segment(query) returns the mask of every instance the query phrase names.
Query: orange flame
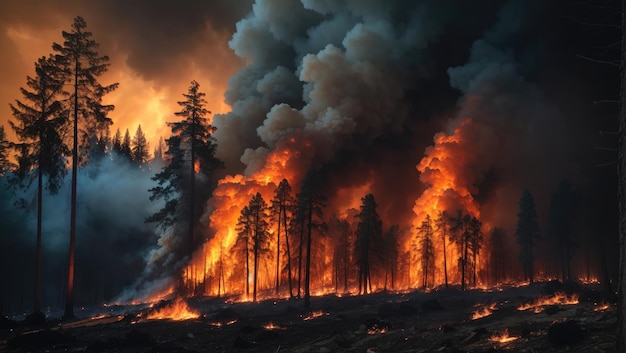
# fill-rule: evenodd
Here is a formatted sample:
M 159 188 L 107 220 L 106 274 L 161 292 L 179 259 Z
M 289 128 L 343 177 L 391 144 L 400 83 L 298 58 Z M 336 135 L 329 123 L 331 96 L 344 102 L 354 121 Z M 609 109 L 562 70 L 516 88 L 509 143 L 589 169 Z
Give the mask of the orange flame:
M 285 328 L 279 325 L 272 323 L 274 322 L 270 322 L 263 326 L 265 330 L 271 331 L 274 330 L 284 330 Z
M 510 336 L 507 328 L 500 334 L 495 334 L 488 339 L 492 342 L 501 343 L 506 343 L 514 341 L 520 338 L 521 337 Z
M 574 294 L 569 296 L 564 293 L 559 292 L 550 297 L 541 297 L 534 301 L 530 303 L 519 306 L 516 310 L 523 311 L 531 309 L 536 313 L 542 312 L 545 306 L 554 305 L 574 305 L 579 303 L 578 296 Z
M 490 316 L 496 308 L 497 305 L 498 304 L 494 303 L 488 306 L 485 306 L 479 309 L 474 311 L 472 315 L 472 320 L 476 320 L 485 317 Z
M 314 319 L 323 316 L 327 316 L 331 314 L 325 312 L 321 310 L 317 310 L 305 315 L 301 315 L 302 319 L 306 321 Z
M 611 305 L 607 303 L 603 303 L 601 304 L 597 304 L 595 308 L 594 307 L 594 311 L 598 312 L 603 311 L 609 310 L 611 307 Z
M 190 309 L 186 302 L 180 298 L 176 298 L 174 302 L 162 308 L 149 313 L 146 319 L 166 319 L 178 321 L 193 319 L 199 318 L 200 314 Z

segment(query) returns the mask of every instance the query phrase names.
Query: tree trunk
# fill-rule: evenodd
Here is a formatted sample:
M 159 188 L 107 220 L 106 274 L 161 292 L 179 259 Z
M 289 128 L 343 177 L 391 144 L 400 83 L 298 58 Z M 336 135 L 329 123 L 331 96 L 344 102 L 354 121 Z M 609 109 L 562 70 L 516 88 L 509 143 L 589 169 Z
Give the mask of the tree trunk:
M 290 297 L 292 298 L 295 296 L 293 295 L 292 280 L 291 259 L 290 248 L 289 237 L 288 232 L 286 216 L 286 205 L 282 205 L 283 211 L 283 219 L 285 232 L 285 236 L 287 252 L 287 263 L 289 291 Z
M 313 190 L 311 190 L 309 201 L 308 210 L 307 238 L 306 263 L 305 271 L 305 275 L 304 302 L 305 308 L 310 309 L 310 268 L 311 256 L 312 228 L 313 202 Z
M 68 260 L 68 268 L 67 285 L 66 300 L 64 318 L 69 319 L 74 318 L 73 306 L 74 284 L 75 249 L 76 225 L 77 182 L 78 156 L 78 74 L 80 63 L 76 60 L 74 71 L 74 85 L 73 138 L 72 161 L 71 196 L 70 238 Z
M 278 296 L 279 292 L 279 278 L 280 256 L 280 245 L 281 217 L 282 215 L 279 211 L 279 217 L 277 233 L 277 252 L 275 278 L 276 278 L 275 285 L 275 295 Z
M 626 352 L 626 155 L 625 157 L 626 149 L 626 20 L 624 17 L 624 11 L 626 11 L 626 0 L 622 0 L 622 29 L 621 58 L 620 75 L 621 83 L 619 99 L 618 148 L 618 159 L 617 163 L 618 181 L 618 224 L 620 249 L 618 283 L 619 283 L 618 294 L 618 328 L 619 332 L 618 336 L 617 349 L 618 352 Z
M 41 168 L 42 163 L 41 162 L 42 159 L 40 155 L 38 170 L 38 184 L 37 207 L 36 253 L 35 283 L 35 287 L 33 313 L 41 313 L 41 303 L 42 281 L 41 267 L 42 261 L 42 216 L 43 182 L 43 171 Z
M 448 289 L 448 281 L 447 266 L 447 262 L 446 243 L 446 237 L 445 226 L 444 224 L 443 240 L 443 244 L 444 262 L 444 274 L 445 288 Z

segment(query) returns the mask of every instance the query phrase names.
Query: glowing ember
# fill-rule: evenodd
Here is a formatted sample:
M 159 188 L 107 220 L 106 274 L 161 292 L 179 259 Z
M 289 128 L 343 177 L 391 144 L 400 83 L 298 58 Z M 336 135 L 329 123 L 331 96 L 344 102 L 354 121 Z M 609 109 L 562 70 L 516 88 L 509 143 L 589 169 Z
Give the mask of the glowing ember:
M 370 335 L 379 334 L 383 334 L 387 332 L 387 327 L 379 327 L 376 325 L 374 325 L 374 327 L 368 329 L 367 334 Z
M 213 326 L 220 328 L 219 327 L 231 325 L 236 323 L 238 321 L 236 320 L 229 320 L 231 321 L 221 322 L 213 322 L 209 324 Z
M 596 304 L 596 308 L 595 306 L 594 311 L 598 312 L 601 311 L 605 311 L 611 308 L 610 304 L 606 303 L 601 303 L 603 304 Z
M 514 341 L 520 338 L 521 337 L 510 336 L 508 330 L 509 329 L 505 329 L 503 333 L 499 335 L 498 334 L 494 334 L 489 340 L 492 342 L 501 343 L 506 343 Z
M 519 306 L 516 310 L 523 311 L 532 309 L 536 313 L 542 312 L 544 307 L 550 305 L 574 305 L 579 303 L 578 295 L 573 295 L 569 296 L 564 293 L 556 293 L 551 297 L 541 297 L 533 302 Z
M 314 311 L 309 314 L 305 316 L 301 315 L 302 319 L 305 320 L 309 320 L 317 318 L 323 316 L 327 316 L 331 314 L 327 313 L 323 312 L 325 311 L 317 310 L 319 311 Z
M 272 322 L 267 323 L 269 324 L 264 325 L 264 329 L 267 330 L 284 330 L 285 328 L 280 326 L 280 325 L 275 324 Z
M 184 320 L 195 319 L 199 317 L 199 313 L 195 312 L 190 309 L 185 301 L 178 297 L 174 302 L 164 307 L 151 312 L 148 314 L 147 319 L 167 319 L 179 321 Z
M 490 316 L 496 308 L 497 305 L 498 304 L 494 303 L 488 306 L 485 306 L 473 312 L 471 320 L 476 320 L 485 317 Z

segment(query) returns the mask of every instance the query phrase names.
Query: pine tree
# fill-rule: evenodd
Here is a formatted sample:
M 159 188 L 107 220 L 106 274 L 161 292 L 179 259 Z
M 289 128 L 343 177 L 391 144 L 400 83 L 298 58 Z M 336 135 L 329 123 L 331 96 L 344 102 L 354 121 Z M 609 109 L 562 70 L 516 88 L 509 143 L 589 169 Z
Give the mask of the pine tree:
M 469 224 L 469 241 L 468 245 L 469 251 L 472 257 L 473 285 L 476 286 L 477 284 L 477 259 L 483 244 L 482 222 L 475 217 L 472 217 Z
M 302 266 L 302 254 L 304 243 L 304 236 L 306 236 L 306 248 L 304 274 L 304 303 L 306 308 L 310 308 L 310 280 L 311 258 L 311 250 L 313 231 L 319 235 L 323 235 L 327 227 L 323 219 L 323 210 L 325 207 L 326 197 L 319 191 L 319 187 L 317 183 L 317 173 L 311 169 L 306 175 L 303 181 L 299 192 L 297 196 L 297 201 L 296 220 L 298 224 L 300 232 L 299 257 L 299 273 Z M 298 282 L 300 287 L 300 276 Z M 298 294 L 301 292 L 299 287 Z
M 132 161 L 132 157 L 131 140 L 130 134 L 128 129 L 126 129 L 124 136 L 124 137 L 120 146 L 120 151 L 121 155 L 128 159 L 126 160 Z
M 400 230 L 399 225 L 392 225 L 389 229 L 383 236 L 384 245 L 383 249 L 383 253 L 386 260 L 385 279 L 385 290 L 387 290 L 388 277 L 390 277 L 390 285 L 392 289 L 395 289 L 395 279 L 397 270 L 399 253 L 399 249 L 398 242 L 400 235 Z
M 522 194 L 519 204 L 519 210 L 517 214 L 517 222 L 515 234 L 517 242 L 520 247 L 520 253 L 519 257 L 522 267 L 524 275 L 524 280 L 528 280 L 533 284 L 534 278 L 533 260 L 534 261 L 533 249 L 537 241 L 541 239 L 533 197 L 529 190 L 525 189 Z
M 171 137 L 165 141 L 168 149 L 165 153 L 169 163 L 151 179 L 156 180 L 159 185 L 149 190 L 152 194 L 150 200 L 162 199 L 166 201 L 165 206 L 155 214 L 147 218 L 147 222 L 156 222 L 163 227 L 174 225 L 180 216 L 186 215 L 187 227 L 187 253 L 190 257 L 195 246 L 194 239 L 194 227 L 200 215 L 195 209 L 202 207 L 211 194 L 213 185 L 203 184 L 201 189 L 196 186 L 196 171 L 206 176 L 208 180 L 212 180 L 213 172 L 217 169 L 222 167 L 222 162 L 214 156 L 217 146 L 212 135 L 216 129 L 208 123 L 207 115 L 211 113 L 206 108 L 205 94 L 199 91 L 199 85 L 196 81 L 192 81 L 187 93 L 183 94 L 186 100 L 178 102 L 182 109 L 174 115 L 184 118 L 179 122 L 168 123 L 172 132 Z
M 12 163 L 9 161 L 8 156 L 11 145 L 9 141 L 7 140 L 5 131 L 3 126 L 0 125 L 0 178 L 8 171 L 12 168 Z
M 470 228 L 471 218 L 468 214 L 464 214 L 461 210 L 457 210 L 457 218 L 451 218 L 451 229 L 450 229 L 452 241 L 457 245 L 459 251 L 460 257 L 458 260 L 459 267 L 461 271 L 461 287 L 463 291 L 466 287 L 467 271 L 469 263 L 471 232 Z
M 36 77 L 27 77 L 27 88 L 20 88 L 21 92 L 24 97 L 24 102 L 16 100 L 15 104 L 9 104 L 16 122 L 10 121 L 11 126 L 22 144 L 24 154 L 21 158 L 27 158 L 29 168 L 37 168 L 37 219 L 36 242 L 36 265 L 34 307 L 34 315 L 43 315 L 41 311 L 41 283 L 42 221 L 43 185 L 43 177 L 47 177 L 46 187 L 53 194 L 57 192 L 66 173 L 65 157 L 70 153 L 63 141 L 62 133 L 67 121 L 67 113 L 60 101 L 63 83 L 63 77 L 51 58 L 42 57 L 37 62 L 35 66 Z
M 162 137 L 160 137 L 157 145 L 154 150 L 153 155 L 153 163 L 162 163 L 163 161 L 164 148 L 165 148 L 164 142 Z
M 429 285 L 429 277 L 434 276 L 434 258 L 433 229 L 432 222 L 429 214 L 418 228 L 418 238 L 416 239 L 418 243 L 418 251 L 420 259 L 422 271 L 422 287 L 425 288 Z
M 82 143 L 94 131 L 98 131 L 111 124 L 111 120 L 106 115 L 114 109 L 114 105 L 102 105 L 102 98 L 117 88 L 117 83 L 106 86 L 100 84 L 97 79 L 109 69 L 108 56 L 100 56 L 97 52 L 98 45 L 92 38 L 92 33 L 85 30 L 87 25 L 83 17 L 75 17 L 70 33 L 63 30 L 64 41 L 62 45 L 54 43 L 53 48 L 58 67 L 63 70 L 65 82 L 71 86 L 69 90 L 70 100 L 70 117 L 73 125 L 71 201 L 70 234 L 68 276 L 66 297 L 65 318 L 74 317 L 73 308 L 74 278 L 75 242 L 76 230 L 76 201 L 77 171 L 79 164 L 79 130 L 83 138 Z
M 450 218 L 445 210 L 444 212 L 439 212 L 435 221 L 435 231 L 439 233 L 441 237 L 443 245 L 443 253 L 444 275 L 444 282 L 447 290 L 449 285 L 448 280 L 447 257 L 447 237 L 449 236 Z
M 494 227 L 491 232 L 490 237 L 491 257 L 490 255 L 491 265 L 494 283 L 497 285 L 502 281 L 506 279 L 505 267 L 507 255 L 506 250 L 506 246 L 505 242 L 506 236 L 505 230 L 499 227 Z
M 138 125 L 138 127 L 132 141 L 131 151 L 132 153 L 132 160 L 136 163 L 140 165 L 144 164 L 148 161 L 149 157 L 149 148 L 147 140 L 141 128 L 141 125 Z
M 334 213 L 330 218 L 328 224 L 328 235 L 335 240 L 335 245 L 333 253 L 334 267 L 334 272 L 335 292 L 339 292 L 339 287 L 341 281 L 343 284 L 342 292 L 348 293 L 349 264 L 350 266 L 350 232 L 351 234 L 350 223 L 344 218 L 340 218 Z
M 248 298 L 250 293 L 249 285 L 250 271 L 250 244 L 252 236 L 252 229 L 253 225 L 252 213 L 249 206 L 245 206 L 240 212 L 237 225 L 236 230 L 238 236 L 235 245 L 236 250 L 244 255 L 245 261 L 245 273 L 244 282 L 246 298 Z
M 120 130 L 117 128 L 116 132 L 113 138 L 112 139 L 112 150 L 119 155 L 123 154 L 122 153 L 122 139 Z
M 276 273 L 275 294 L 279 295 L 279 282 L 280 262 L 281 254 L 280 250 L 281 238 L 281 229 L 284 233 L 285 243 L 286 244 L 287 266 L 288 281 L 290 297 L 294 297 L 292 285 L 291 256 L 288 228 L 289 218 L 288 214 L 290 214 L 293 207 L 294 201 L 291 192 L 291 187 L 287 179 L 283 179 L 275 190 L 274 193 L 274 197 L 271 202 L 271 210 L 273 217 L 277 225 L 276 244 L 277 242 L 276 265 Z
M 270 237 L 269 230 L 270 225 L 269 220 L 270 216 L 267 204 L 259 192 L 252 197 L 248 206 L 252 223 L 251 236 L 253 255 L 254 266 L 253 279 L 253 302 L 256 302 L 257 297 L 258 277 L 259 263 L 261 255 L 262 255 L 268 251 L 269 235 Z
M 370 262 L 371 252 L 379 246 L 382 235 L 382 222 L 376 210 L 377 206 L 374 196 L 371 194 L 367 194 L 361 200 L 362 202 L 358 216 L 359 222 L 357 226 L 355 246 L 355 253 L 357 257 L 358 272 L 359 294 L 368 294 L 368 288 L 371 293 L 371 277 Z

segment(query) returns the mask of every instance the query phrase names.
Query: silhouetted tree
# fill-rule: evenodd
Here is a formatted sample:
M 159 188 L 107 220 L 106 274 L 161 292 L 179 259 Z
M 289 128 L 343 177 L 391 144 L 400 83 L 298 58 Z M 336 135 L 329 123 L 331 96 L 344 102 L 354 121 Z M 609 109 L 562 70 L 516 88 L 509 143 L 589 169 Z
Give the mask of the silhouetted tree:
M 524 280 L 529 280 L 532 284 L 534 280 L 533 260 L 534 262 L 533 249 L 536 242 L 541 238 L 537 218 L 534 201 L 529 189 L 525 189 L 522 194 L 519 204 L 519 210 L 517 216 L 517 224 L 515 234 L 517 242 L 520 247 L 520 261 L 524 275 Z
M 395 289 L 395 281 L 398 264 L 399 251 L 398 248 L 398 240 L 400 236 L 400 230 L 399 225 L 394 225 L 389 228 L 389 230 L 383 234 L 383 252 L 385 260 L 385 280 L 384 289 L 387 290 L 388 276 L 390 281 L 390 285 L 392 289 Z
M 102 105 L 102 98 L 117 88 L 117 83 L 106 86 L 100 84 L 97 79 L 109 69 L 108 56 L 100 56 L 97 51 L 98 45 L 92 38 L 92 33 L 85 30 L 87 25 L 83 17 L 75 17 L 70 33 L 63 30 L 64 44 L 53 43 L 53 50 L 57 53 L 56 58 L 58 67 L 63 70 L 65 82 L 71 86 L 69 90 L 72 123 L 73 127 L 72 158 L 71 204 L 70 227 L 70 236 L 68 274 L 66 297 L 65 317 L 69 318 L 74 316 L 73 310 L 74 272 L 76 221 L 76 196 L 77 174 L 79 159 L 79 130 L 82 125 L 83 136 L 89 136 L 90 132 L 97 131 L 111 124 L 111 120 L 106 115 L 114 109 L 114 105 Z
M 570 184 L 566 179 L 560 182 L 557 190 L 552 196 L 549 211 L 549 230 L 548 235 L 551 236 L 551 242 L 553 253 L 558 254 L 558 260 L 560 261 L 561 277 L 563 281 L 570 280 L 571 276 L 570 264 L 573 250 L 575 246 L 573 230 L 572 224 L 575 218 L 576 196 Z
M 435 230 L 440 236 L 442 240 L 443 246 L 443 253 L 444 275 L 444 282 L 447 290 L 449 285 L 448 281 L 447 258 L 447 237 L 449 236 L 450 218 L 445 210 L 444 212 L 439 212 L 435 221 Z
M 505 239 L 506 239 L 506 234 L 503 228 L 495 227 L 491 230 L 490 237 L 490 241 L 491 255 L 490 255 L 493 278 L 495 285 L 499 284 L 501 280 L 505 280 L 506 278 L 505 267 L 507 255 Z
M 132 144 L 130 134 L 128 129 L 126 129 L 120 148 L 120 154 L 125 157 L 128 161 L 132 161 L 133 157 L 132 155 L 131 142 Z
M 343 218 L 339 218 L 336 214 L 332 214 L 328 223 L 328 236 L 334 239 L 333 266 L 335 288 L 335 292 L 339 292 L 339 285 L 341 281 L 343 284 L 343 292 L 348 292 L 348 282 L 350 258 L 350 241 L 349 239 L 351 231 L 349 222 Z
M 419 234 L 416 238 L 418 254 L 420 260 L 422 273 L 422 287 L 426 288 L 429 283 L 429 277 L 434 276 L 434 257 L 433 228 L 430 215 L 427 215 L 426 218 L 417 229 Z
M 382 237 L 382 222 L 376 210 L 377 206 L 374 196 L 371 194 L 367 194 L 361 200 L 362 202 L 358 216 L 359 221 L 356 232 L 355 251 L 357 255 L 358 274 L 359 294 L 368 294 L 368 288 L 371 293 L 370 258 L 370 253 L 379 244 Z
M 160 137 L 157 145 L 154 150 L 153 157 L 153 162 L 160 163 L 163 161 L 163 156 L 165 145 L 162 137 Z
M 311 169 L 306 175 L 301 185 L 300 191 L 297 196 L 296 222 L 300 231 L 299 268 L 302 268 L 302 254 L 304 242 L 304 236 L 306 236 L 306 260 L 304 270 L 305 279 L 304 282 L 304 296 L 306 309 L 310 307 L 310 280 L 311 258 L 311 248 L 313 231 L 319 234 L 323 234 L 327 227 L 323 220 L 323 210 L 325 207 L 326 198 L 319 190 L 317 183 L 317 173 Z M 300 276 L 298 284 L 300 285 Z
M 465 289 L 466 283 L 466 278 L 470 250 L 471 232 L 470 230 L 471 218 L 469 214 L 463 214 L 462 210 L 457 210 L 457 218 L 451 218 L 451 227 L 450 229 L 452 241 L 456 244 L 459 250 L 460 256 L 458 260 L 459 267 L 461 271 L 461 285 L 462 289 Z
M 149 159 L 149 146 L 146 138 L 141 128 L 141 125 L 138 125 L 138 127 L 132 141 L 131 151 L 132 153 L 132 160 L 136 163 L 140 165 L 145 164 Z
M 469 232 L 470 236 L 468 245 L 469 251 L 472 257 L 473 284 L 475 287 L 477 284 L 477 258 L 483 243 L 482 222 L 475 217 L 472 217 L 469 224 Z
M 211 180 L 214 170 L 221 168 L 223 164 L 215 155 L 217 146 L 212 135 L 216 129 L 208 123 L 207 115 L 211 113 L 206 108 L 205 93 L 199 91 L 199 85 L 196 81 L 192 81 L 187 93 L 183 94 L 186 100 L 178 102 L 182 109 L 174 115 L 184 118 L 179 122 L 168 123 L 172 132 L 171 137 L 165 141 L 168 149 L 165 153 L 169 158 L 168 164 L 151 179 L 156 180 L 159 185 L 149 190 L 152 194 L 150 200 L 162 199 L 166 201 L 165 206 L 155 214 L 147 218 L 147 222 L 156 222 L 163 227 L 168 227 L 175 224 L 180 215 L 187 215 L 187 252 L 190 257 L 195 246 L 194 237 L 194 227 L 200 213 L 195 209 L 202 207 L 212 192 L 212 185 L 207 184 L 201 189 L 196 187 L 196 170 Z
M 122 153 L 122 139 L 120 130 L 117 128 L 116 132 L 113 138 L 112 139 L 112 150 L 119 155 L 123 154 Z
M 252 236 L 252 231 L 253 223 L 252 212 L 248 206 L 244 206 L 240 213 L 236 229 L 238 236 L 235 246 L 239 252 L 243 254 L 245 258 L 245 276 L 244 281 L 246 297 L 249 297 L 250 290 L 249 289 L 250 267 L 250 263 L 249 259 L 250 255 L 250 244 Z
M 4 174 L 11 169 L 12 165 L 8 158 L 9 153 L 11 146 L 11 144 L 6 137 L 6 134 L 3 126 L 0 125 L 0 177 L 4 175 Z
M 283 179 L 275 190 L 274 193 L 274 197 L 271 202 L 271 211 L 274 219 L 277 223 L 277 230 L 276 239 L 277 243 L 276 262 L 276 275 L 275 292 L 278 296 L 280 281 L 279 283 L 280 261 L 281 256 L 280 247 L 281 231 L 284 232 L 284 236 L 286 245 L 287 265 L 286 265 L 288 277 L 288 281 L 290 297 L 294 297 L 292 285 L 291 256 L 288 227 L 289 219 L 288 213 L 289 215 L 294 205 L 293 197 L 291 194 L 291 187 L 287 179 Z
M 256 302 L 257 294 L 257 283 L 259 263 L 261 255 L 268 251 L 269 233 L 269 229 L 270 225 L 269 221 L 270 217 L 268 205 L 262 197 L 260 193 L 258 193 L 252 197 L 248 206 L 252 223 L 251 234 L 254 266 L 253 281 L 253 302 Z
M 10 121 L 11 126 L 15 132 L 20 142 L 29 153 L 21 157 L 28 158 L 28 166 L 36 169 L 37 179 L 37 212 L 35 289 L 33 314 L 42 315 L 41 308 L 41 295 L 42 279 L 41 275 L 42 229 L 43 178 L 47 177 L 46 187 L 53 195 L 57 192 L 66 173 L 65 158 L 70 152 L 63 141 L 63 130 L 67 122 L 67 113 L 60 101 L 63 84 L 63 77 L 51 58 L 41 57 L 35 65 L 36 77 L 27 77 L 27 88 L 20 88 L 24 101 L 16 100 L 15 104 L 9 104 L 16 122 Z

